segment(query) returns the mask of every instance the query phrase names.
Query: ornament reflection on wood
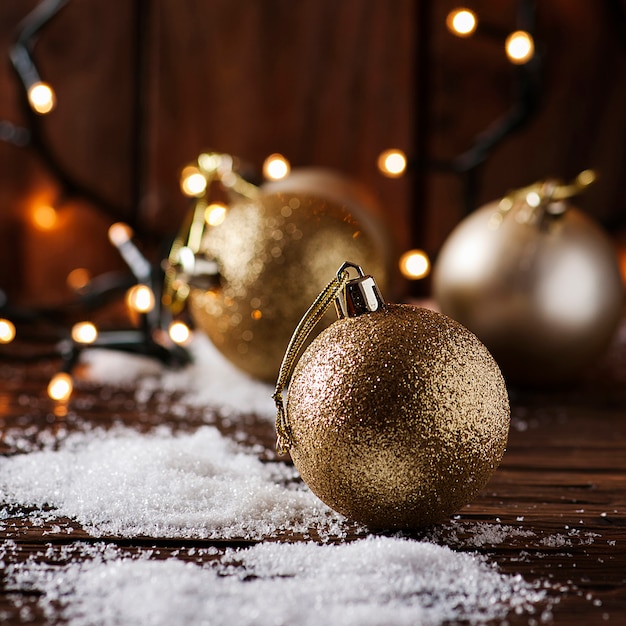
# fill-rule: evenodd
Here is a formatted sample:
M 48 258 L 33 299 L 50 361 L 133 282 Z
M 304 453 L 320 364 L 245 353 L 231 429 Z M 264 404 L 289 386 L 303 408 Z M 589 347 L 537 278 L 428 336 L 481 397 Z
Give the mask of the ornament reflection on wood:
M 363 263 L 367 263 L 379 272 L 384 283 L 388 282 L 388 264 L 390 244 L 384 238 L 375 216 L 352 201 L 341 201 L 310 189 L 298 191 L 297 185 L 283 191 L 255 187 L 250 185 L 245 194 L 232 194 L 221 223 L 211 226 L 206 223 L 201 205 L 199 217 L 197 206 L 190 220 L 192 232 L 195 224 L 202 222 L 202 234 L 195 246 L 179 246 L 177 254 L 177 279 L 188 291 L 187 305 L 194 323 L 232 363 L 255 378 L 268 381 L 275 380 L 283 354 L 295 325 L 335 268 L 349 255 Z M 181 251 L 184 247 L 182 258 L 188 256 L 194 269 L 181 273 Z M 214 270 L 197 271 L 199 265 L 214 265 Z M 213 284 L 202 284 L 204 278 Z
M 607 235 L 588 217 L 570 204 L 569 199 L 595 180 L 593 172 L 585 171 L 569 186 L 553 181 L 539 183 L 513 193 L 501 200 L 478 209 L 455 228 L 442 247 L 433 274 L 433 294 L 442 311 L 457 320 L 474 332 L 491 351 L 509 381 L 521 384 L 537 384 L 563 382 L 572 379 L 607 348 L 623 312 L 624 292 L 616 253 Z
M 346 262 L 299 323 L 285 355 L 274 395 L 278 410 L 277 425 L 279 452 L 289 452 L 304 481 L 321 500 L 349 518 L 373 528 L 414 528 L 439 522 L 466 504 L 483 488 L 505 454 L 510 414 L 506 386 L 497 364 L 483 344 L 468 330 L 443 314 L 408 305 L 385 304 L 372 277 L 363 275 L 360 267 Z M 339 318 L 315 338 L 296 363 L 307 334 L 336 296 Z M 359 276 L 349 280 L 349 268 L 357 269 Z M 285 403 L 281 393 L 289 385 Z

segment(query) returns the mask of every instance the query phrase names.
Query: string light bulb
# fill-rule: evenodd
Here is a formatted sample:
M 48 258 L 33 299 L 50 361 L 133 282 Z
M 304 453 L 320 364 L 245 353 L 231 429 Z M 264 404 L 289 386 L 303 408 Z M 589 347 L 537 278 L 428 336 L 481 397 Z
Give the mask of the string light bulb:
M 175 343 L 179 345 L 185 345 L 189 343 L 191 336 L 191 331 L 189 327 L 182 321 L 176 320 L 171 323 L 168 329 L 168 334 L 171 340 Z
M 61 402 L 67 401 L 71 395 L 73 390 L 73 382 L 71 376 L 65 372 L 57 372 L 50 381 L 47 388 L 48 396 L 52 399 Z
M 14 325 L 9 319 L 0 318 L 0 344 L 7 344 L 13 341 L 16 334 L 16 330 Z
M 66 278 L 66 283 L 68 287 L 75 291 L 79 291 L 87 286 L 87 285 L 91 279 L 91 275 L 88 269 L 79 267 L 74 269 L 70 271 Z
M 431 265 L 428 255 L 422 250 L 415 249 L 405 252 L 401 257 L 399 263 L 400 270 L 403 276 L 411 280 L 418 280 L 424 278 L 429 274 Z
M 456 36 L 461 37 L 469 37 L 475 32 L 478 22 L 476 14 L 469 9 L 464 7 L 455 9 L 449 12 L 446 18 L 446 25 L 449 31 Z
M 180 185 L 182 192 L 189 197 L 199 197 L 203 195 L 207 187 L 207 180 L 204 174 L 195 166 L 186 166 L 181 173 Z
M 210 226 L 217 226 L 223 222 L 226 216 L 227 211 L 227 207 L 221 203 L 215 202 L 208 205 L 205 210 L 205 222 Z
M 399 178 L 405 173 L 407 165 L 407 158 L 404 152 L 398 149 L 389 149 L 380 153 L 377 162 L 378 169 L 383 175 L 389 178 Z
M 290 173 L 291 167 L 289 162 L 282 154 L 274 153 L 266 158 L 263 164 L 263 174 L 266 179 L 273 180 L 279 180 L 285 178 Z
M 32 109 L 37 113 L 43 115 L 51 112 L 56 107 L 56 97 L 54 91 L 50 85 L 44 82 L 39 81 L 31 85 L 27 91 L 27 98 Z
M 133 235 L 133 232 L 130 226 L 122 222 L 118 222 L 111 225 L 108 230 L 108 238 L 112 245 L 119 247 L 131 239 Z
M 39 204 L 33 207 L 31 214 L 32 223 L 38 230 L 47 231 L 54 229 L 58 221 L 58 214 L 56 210 L 53 206 L 43 203 L 45 204 Z
M 94 343 L 98 336 L 98 331 L 96 327 L 93 323 L 85 321 L 74 324 L 71 330 L 71 338 L 77 343 L 88 345 Z
M 155 303 L 155 297 L 153 291 L 147 285 L 141 284 L 136 284 L 127 291 L 126 298 L 127 306 L 133 311 L 137 313 L 147 313 L 154 309 Z
M 528 62 L 534 55 L 534 49 L 535 49 L 533 37 L 527 32 L 522 30 L 518 30 L 510 34 L 507 38 L 505 44 L 505 51 L 510 62 L 517 65 L 522 65 Z

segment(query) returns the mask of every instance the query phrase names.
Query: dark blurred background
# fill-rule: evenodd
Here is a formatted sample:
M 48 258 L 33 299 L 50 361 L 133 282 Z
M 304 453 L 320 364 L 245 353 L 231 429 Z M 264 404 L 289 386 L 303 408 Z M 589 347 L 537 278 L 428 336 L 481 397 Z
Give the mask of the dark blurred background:
M 481 19 L 479 31 L 470 38 L 454 37 L 445 27 L 446 16 L 456 3 L 412 0 L 112 0 L 69 0 L 38 34 L 31 50 L 41 76 L 55 88 L 58 106 L 47 116 L 32 116 L 25 105 L 24 92 L 8 57 L 21 23 L 39 3 L 35 0 L 1 0 L 0 11 L 0 122 L 5 140 L 0 142 L 0 286 L 14 299 L 47 304 L 61 303 L 71 294 L 66 279 L 71 270 L 84 267 L 92 276 L 124 265 L 106 237 L 109 225 L 121 219 L 130 223 L 147 255 L 156 258 L 178 229 L 189 205 L 179 188 L 180 170 L 204 149 L 230 153 L 259 169 L 267 154 L 281 152 L 294 167 L 326 166 L 356 178 L 377 194 L 395 236 L 398 254 L 409 247 L 422 247 L 434 258 L 445 238 L 468 210 L 549 175 L 570 180 L 585 168 L 596 168 L 600 179 L 575 202 L 606 228 L 618 245 L 626 246 L 626 3 L 619 0 L 544 0 L 534 3 L 511 0 L 477 0 L 467 3 Z M 518 28 L 520 19 L 532 24 L 537 54 L 527 69 L 510 64 L 501 46 L 506 34 Z M 505 115 L 525 106 L 517 127 L 504 136 L 465 173 L 459 159 Z M 383 178 L 376 166 L 377 155 L 386 148 L 402 148 L 413 166 L 400 179 Z M 33 222 L 34 208 L 43 203 L 55 208 L 54 220 L 43 226 Z

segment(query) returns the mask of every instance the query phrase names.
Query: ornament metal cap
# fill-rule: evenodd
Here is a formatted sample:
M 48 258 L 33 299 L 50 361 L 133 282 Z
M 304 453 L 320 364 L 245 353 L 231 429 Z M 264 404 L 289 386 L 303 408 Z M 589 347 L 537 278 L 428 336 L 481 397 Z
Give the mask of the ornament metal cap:
M 343 289 L 335 299 L 335 305 L 338 318 L 355 317 L 362 314 L 376 311 L 384 307 L 384 300 L 380 291 L 373 277 L 369 275 L 365 275 L 361 267 L 351 262 L 346 262 L 338 269 L 337 276 L 339 277 L 350 268 L 355 269 L 358 274 L 357 278 L 349 280 Z

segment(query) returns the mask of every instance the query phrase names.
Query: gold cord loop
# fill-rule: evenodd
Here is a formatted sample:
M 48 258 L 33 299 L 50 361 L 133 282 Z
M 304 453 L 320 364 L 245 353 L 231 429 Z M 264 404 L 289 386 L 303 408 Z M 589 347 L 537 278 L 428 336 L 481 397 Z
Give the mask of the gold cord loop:
M 337 296 L 345 287 L 349 279 L 349 272 L 342 267 L 334 279 L 327 285 L 304 315 L 293 333 L 281 364 L 273 397 L 277 410 L 276 423 L 277 439 L 276 448 L 279 454 L 286 454 L 292 444 L 291 432 L 285 409 L 282 393 L 289 382 L 301 350 L 311 332 L 326 312 Z
M 556 179 L 551 179 L 540 181 L 519 189 L 513 190 L 502 199 L 499 204 L 499 210 L 502 214 L 506 214 L 511 208 L 521 201 L 532 202 L 532 206 L 543 206 L 550 203 L 566 200 L 581 193 L 598 179 L 595 170 L 583 170 L 572 182 L 566 184 Z

